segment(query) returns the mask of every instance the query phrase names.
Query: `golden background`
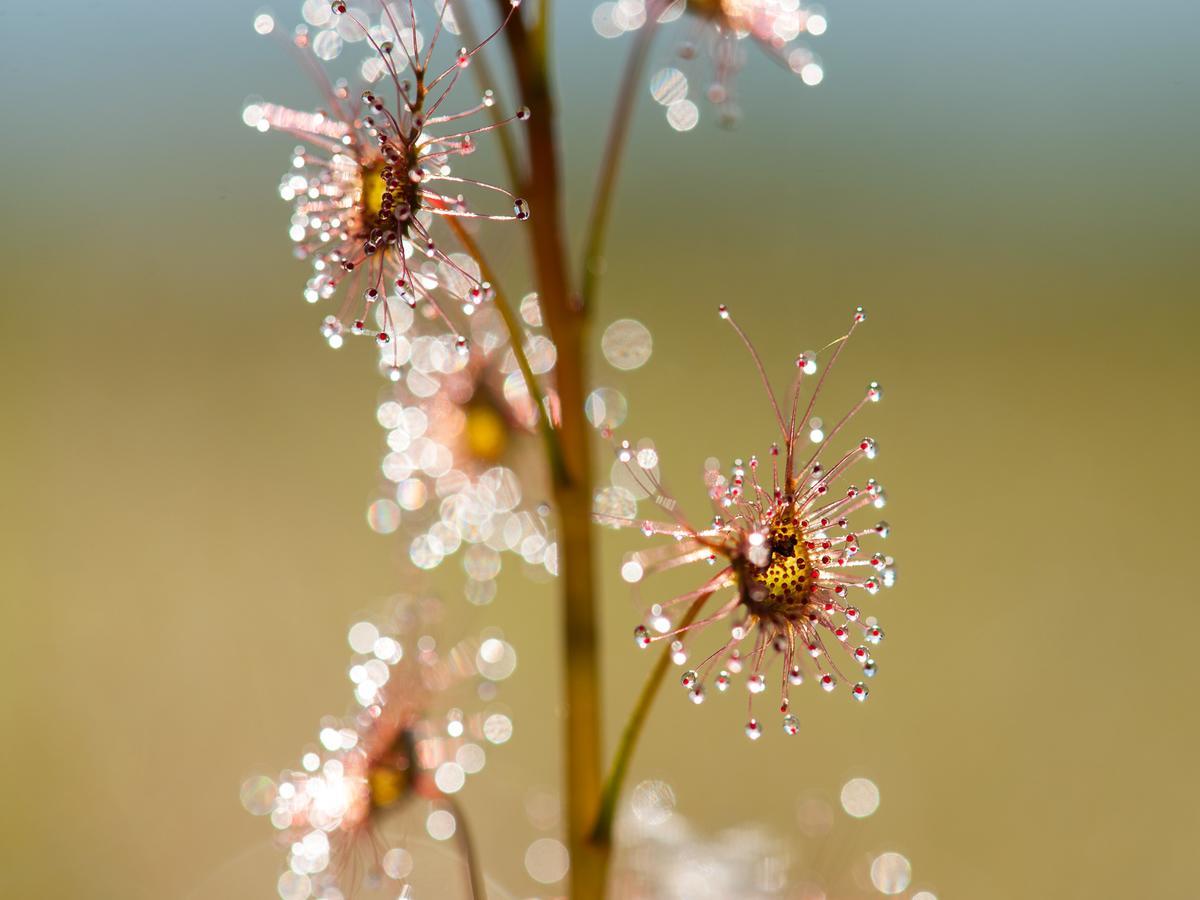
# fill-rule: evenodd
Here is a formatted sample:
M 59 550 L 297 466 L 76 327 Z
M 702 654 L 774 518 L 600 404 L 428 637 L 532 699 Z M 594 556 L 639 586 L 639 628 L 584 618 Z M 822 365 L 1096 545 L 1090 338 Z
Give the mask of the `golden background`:
M 728 302 L 782 381 L 793 356 L 843 333 L 854 304 L 869 310 L 822 410 L 833 416 L 873 377 L 888 394 L 857 426 L 878 437 L 901 580 L 871 605 L 889 631 L 867 706 L 800 691 L 801 736 L 746 742 L 740 701 L 693 708 L 668 684 L 632 773 L 672 783 L 680 812 L 710 828 L 757 819 L 791 831 L 799 796 L 868 774 L 884 793 L 861 850 L 896 849 L 913 860 L 914 883 L 947 898 L 1196 897 L 1199 786 L 1193 637 L 1200 628 L 1193 558 L 1197 374 L 1200 104 L 1194 55 L 1200 28 L 1196 7 L 1181 2 L 1004 4 L 830 2 L 824 84 L 813 91 L 755 55 L 738 84 L 745 116 L 735 131 L 720 131 L 709 108 L 694 133 L 675 134 L 643 92 L 620 194 L 599 323 L 633 315 L 653 330 L 655 354 L 643 370 L 618 376 L 596 352 L 596 381 L 620 385 L 632 402 L 626 436 L 656 440 L 666 476 L 698 516 L 702 460 L 762 453 L 772 438 L 770 415 L 748 360 L 714 307 Z M 274 896 L 269 826 L 240 809 L 237 787 L 246 775 L 291 766 L 322 715 L 347 707 L 345 627 L 396 589 L 399 543 L 364 526 L 383 436 L 372 415 L 379 383 L 362 345 L 331 354 L 317 337 L 320 314 L 299 299 L 305 267 L 289 258 L 286 208 L 274 194 L 291 142 L 244 128 L 239 111 L 247 94 L 311 103 L 309 87 L 280 50 L 251 32 L 252 5 L 67 2 L 7 9 L 0 71 L 4 401 L 3 820 L 0 896 L 144 898 Z M 505 572 L 499 597 L 481 616 L 504 627 L 521 661 L 501 695 L 513 710 L 517 735 L 463 795 L 490 866 L 520 894 L 521 855 L 534 834 L 520 810 L 526 787 L 557 788 L 557 614 L 549 591 Z M 592 3 L 559 2 L 570 220 L 581 223 L 626 40 L 602 41 L 588 25 Z M 616 575 L 621 552 L 643 543 L 631 532 L 604 536 L 608 734 L 612 738 L 650 660 L 629 639 L 640 610 Z M 519 225 L 487 232 L 497 256 L 521 252 Z M 528 284 L 514 262 L 512 292 Z

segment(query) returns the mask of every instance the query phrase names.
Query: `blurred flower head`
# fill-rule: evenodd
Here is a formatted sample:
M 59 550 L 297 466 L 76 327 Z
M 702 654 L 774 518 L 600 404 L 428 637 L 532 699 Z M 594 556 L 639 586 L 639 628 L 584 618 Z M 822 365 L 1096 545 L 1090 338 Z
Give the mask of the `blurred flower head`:
M 680 679 L 695 703 L 704 701 L 711 680 L 718 691 L 727 691 L 735 675 L 748 667 L 747 686 L 752 697 L 766 689 L 770 667 L 776 658 L 783 731 L 795 735 L 800 723 L 790 708 L 790 689 L 810 675 L 825 692 L 833 692 L 840 681 L 850 681 L 849 695 L 860 702 L 869 696 L 865 680 L 877 671 L 870 647 L 884 639 L 879 623 L 860 609 L 853 595 L 871 595 L 895 582 L 895 567 L 890 555 L 864 549 L 860 541 L 887 537 L 888 525 L 882 522 L 866 527 L 851 524 L 850 517 L 859 510 L 881 508 L 886 502 L 885 490 L 874 480 L 841 486 L 852 466 L 876 456 L 876 441 L 864 436 L 830 461 L 821 460 L 857 412 L 883 395 L 878 383 L 870 383 L 859 401 L 830 428 L 812 414 L 825 378 L 864 314 L 857 309 L 849 333 L 831 344 L 833 354 L 806 403 L 800 401 L 807 378 L 818 371 L 818 353 L 802 353 L 797 359 L 789 413 L 780 406 L 756 351 L 723 306 L 720 311 L 747 345 L 766 389 L 784 443 L 771 446 L 765 473 L 758 457 L 737 461 L 725 476 L 713 460 L 704 475 L 714 515 L 710 525 L 696 528 L 677 513 L 677 503 L 658 480 L 658 454 L 648 445 L 619 444 L 617 452 L 629 483 L 677 516 L 670 522 L 637 519 L 635 509 L 614 509 L 608 496 L 596 513 L 602 523 L 640 528 L 646 536 L 672 537 L 671 543 L 628 555 L 621 569 L 625 581 L 638 583 L 648 574 L 694 563 L 712 565 L 718 570 L 696 589 L 652 606 L 634 634 L 638 647 L 669 640 L 676 664 L 688 664 L 685 637 L 727 625 L 730 635 Z M 752 738 L 760 737 L 763 728 L 751 710 L 745 733 Z M 721 598 L 715 611 L 700 613 L 714 595 Z M 815 446 L 807 456 L 803 438 Z
M 817 56 L 803 42 L 804 38 L 824 35 L 828 22 L 821 8 L 793 0 L 606 0 L 594 9 L 593 26 L 600 35 L 610 37 L 680 21 L 683 36 L 676 46 L 677 65 L 661 66 L 651 77 L 649 87 L 654 100 L 663 106 L 668 123 L 677 130 L 689 131 L 699 122 L 700 112 L 696 100 L 701 95 L 718 110 L 722 124 L 731 124 L 739 115 L 733 82 L 746 61 L 746 42 L 751 43 L 810 87 L 821 83 L 825 73 Z
M 794 826 L 781 833 L 760 823 L 746 822 L 710 833 L 674 809 L 674 794 L 663 782 L 642 782 L 632 791 L 632 801 L 618 822 L 619 850 L 613 873 L 613 894 L 628 900 L 714 900 L 735 897 L 745 900 L 835 900 L 903 894 L 916 900 L 937 900 L 929 889 L 907 894 L 914 884 L 912 865 L 901 852 L 879 849 L 875 816 L 879 806 L 879 790 L 870 778 L 852 777 L 843 784 L 837 802 L 820 791 L 809 790 L 796 799 Z M 664 792 L 670 793 L 670 804 L 644 802 Z
M 291 171 L 281 179 L 279 194 L 294 207 L 289 231 L 299 257 L 311 260 L 313 272 L 303 291 L 311 304 L 337 298 L 338 309 L 324 318 L 321 332 L 333 348 L 341 346 L 347 333 L 371 336 L 391 353 L 390 369 L 398 372 L 408 362 L 406 348 L 396 345 L 400 307 L 412 309 L 427 333 L 443 336 L 462 353 L 468 348 L 462 321 L 491 298 L 491 287 L 461 255 L 443 248 L 433 226 L 437 218 L 523 220 L 529 215 L 527 204 L 503 188 L 456 174 L 451 165 L 475 151 L 477 137 L 529 114 L 524 108 L 508 119 L 483 119 L 494 104 L 491 90 L 465 109 L 449 98 L 472 58 L 494 35 L 435 64 L 435 49 L 442 35 L 459 33 L 449 2 L 432 2 L 419 21 L 414 3 L 379 3 L 376 16 L 342 3 L 308 2 L 302 6 L 306 24 L 297 28 L 290 42 L 320 89 L 325 106 L 311 113 L 265 102 L 247 104 L 242 120 L 259 131 L 282 131 L 303 141 L 293 152 Z M 347 43 L 369 48 L 357 76 L 366 88 L 354 93 L 346 80 L 330 80 L 324 65 L 340 56 Z M 254 22 L 259 33 L 275 32 L 274 19 L 261 13 Z M 465 283 L 457 290 L 446 290 L 447 282 Z
M 490 705 L 496 682 L 509 676 L 515 665 L 515 652 L 495 633 L 443 646 L 434 634 L 442 610 L 437 600 L 403 598 L 386 622 L 361 621 L 349 629 L 348 640 L 355 653 L 349 669 L 356 709 L 346 717 L 327 717 L 321 721 L 317 744 L 302 752 L 300 769 L 284 771 L 276 781 L 259 775 L 243 784 L 242 803 L 254 814 L 269 816 L 288 857 L 278 888 L 285 900 L 346 897 L 359 885 L 388 878 L 403 881 L 412 864 L 409 850 L 385 836 L 381 826 L 385 818 L 418 798 L 434 802 L 459 792 L 468 776 L 484 768 L 487 743 L 505 743 L 511 734 L 511 719 Z
M 468 598 L 479 605 L 492 599 L 503 552 L 512 552 L 541 573 L 556 571 L 556 549 L 545 498 L 548 492 L 534 434 L 541 411 L 529 395 L 498 311 L 490 305 L 473 314 L 469 322 L 472 337 L 469 354 L 456 353 L 437 337 L 423 336 L 412 339 L 410 362 L 404 377 L 385 389 L 376 417 L 387 433 L 387 449 L 382 462 L 383 488 L 367 512 L 373 530 L 388 533 L 402 529 L 410 541 L 408 558 L 421 569 L 433 569 L 462 547 Z M 533 294 L 522 301 L 526 357 L 543 382 L 552 377 L 556 354 L 553 343 L 538 332 L 537 299 Z M 408 343 L 407 318 L 398 321 L 398 342 Z

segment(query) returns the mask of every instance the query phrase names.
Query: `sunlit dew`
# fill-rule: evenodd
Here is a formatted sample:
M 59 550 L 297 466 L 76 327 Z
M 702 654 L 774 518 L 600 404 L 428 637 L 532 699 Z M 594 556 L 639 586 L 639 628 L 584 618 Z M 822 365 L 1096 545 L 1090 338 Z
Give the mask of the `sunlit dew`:
M 443 762 L 435 772 L 435 783 L 439 790 L 446 794 L 458 793 L 465 783 L 466 773 L 462 766 L 455 762 Z
M 639 368 L 647 362 L 652 352 L 652 338 L 648 329 L 639 321 L 632 319 L 619 319 L 606 328 L 601 340 L 601 349 L 607 361 L 617 369 L 628 370 Z
M 699 120 L 699 108 L 690 100 L 684 99 L 671 104 L 667 109 L 666 118 L 671 127 L 680 132 L 690 131 L 696 126 Z
M 660 825 L 673 815 L 676 802 L 674 791 L 668 783 L 658 780 L 646 780 L 638 784 L 633 791 L 631 804 L 634 815 L 642 822 L 648 825 Z
M 880 801 L 880 794 L 876 784 L 867 778 L 857 777 L 846 782 L 841 791 L 840 798 L 843 809 L 850 815 L 857 818 L 862 818 L 872 815 L 878 808 Z
M 277 890 L 281 900 L 305 900 L 311 895 L 311 880 L 305 875 L 289 871 L 280 875 L 277 884 Z
M 401 516 L 400 508 L 397 503 L 389 499 L 384 498 L 375 501 L 369 505 L 367 512 L 367 521 L 370 528 L 377 533 L 384 534 L 390 534 L 396 531 L 400 524 Z
M 412 855 L 402 848 L 392 848 L 382 855 L 381 866 L 386 875 L 395 880 L 401 880 L 407 878 L 413 870 L 414 862 Z
M 425 505 L 428 495 L 428 490 L 424 482 L 416 478 L 406 477 L 397 484 L 396 493 L 397 503 L 404 509 L 411 511 L 419 510 Z
M 257 816 L 267 815 L 273 810 L 276 793 L 276 786 L 271 779 L 261 775 L 250 777 L 243 782 L 240 791 L 240 799 L 243 806 L 250 814 Z
M 876 857 L 871 864 L 870 874 L 872 882 L 878 891 L 884 894 L 891 895 L 899 894 L 906 890 L 911 880 L 911 866 L 907 858 L 897 852 L 885 852 Z
M 624 33 L 624 29 L 615 23 L 613 13 L 617 3 L 611 2 L 599 4 L 593 11 L 592 20 L 593 27 L 597 34 L 605 38 L 615 38 Z
M 436 840 L 443 841 L 450 839 L 455 833 L 458 824 L 453 814 L 446 810 L 435 810 L 429 814 L 426 820 L 426 830 L 430 837 Z
M 371 653 L 380 636 L 377 626 L 370 622 L 363 621 L 355 624 L 348 631 L 348 642 L 351 648 L 357 653 L 365 655 Z
M 501 713 L 494 713 L 486 718 L 483 725 L 483 732 L 486 739 L 490 742 L 497 745 L 505 743 L 512 737 L 513 729 L 512 721 L 508 716 Z
M 637 499 L 629 489 L 623 486 L 611 485 L 602 488 L 597 491 L 594 498 L 594 512 L 598 515 L 626 519 L 631 519 L 637 512 Z
M 261 13 L 254 18 L 253 25 L 254 29 L 258 34 L 263 35 L 269 34 L 274 30 L 275 22 L 272 16 L 266 13 Z
M 473 743 L 467 743 L 458 748 L 455 755 L 455 761 L 466 774 L 475 774 L 482 770 L 486 761 L 485 751 L 478 745 Z
M 530 876 L 536 881 L 543 884 L 552 884 L 561 880 L 567 873 L 569 866 L 569 855 L 567 849 L 560 841 L 550 838 L 541 838 L 531 844 L 525 853 L 525 867 Z
M 814 14 L 809 15 L 805 23 L 805 30 L 810 34 L 816 36 L 821 36 L 827 31 L 828 23 L 824 15 Z
M 813 61 L 802 66 L 799 71 L 800 76 L 803 83 L 809 86 L 815 86 L 821 83 L 824 77 L 824 72 L 822 67 Z
M 337 58 L 340 54 L 344 45 L 343 39 L 336 31 L 328 30 L 322 30 L 313 38 L 312 47 L 315 56 L 325 61 L 331 61 Z
M 537 293 L 531 293 L 524 296 L 521 301 L 519 308 L 522 319 L 529 325 L 533 327 L 540 327 L 543 323 L 540 306 Z
M 672 67 L 666 67 L 655 73 L 650 80 L 650 91 L 654 100 L 664 106 L 669 106 L 686 98 L 688 93 L 688 80 L 682 71 Z
M 598 429 L 614 429 L 620 426 L 626 419 L 628 412 L 628 402 L 622 393 L 614 388 L 606 387 L 600 387 L 591 392 L 585 402 L 585 413 L 590 423 Z
M 913 894 L 910 900 L 938 900 L 935 894 L 929 891 L 922 890 Z
M 824 423 L 820 417 L 814 417 L 809 420 L 809 438 L 812 443 L 819 444 L 823 442 L 825 438 L 825 433 L 823 429 Z
M 477 654 L 476 664 L 480 674 L 492 681 L 499 681 L 507 678 L 514 672 L 517 662 L 516 653 L 512 646 L 497 638 L 490 638 L 482 642 Z

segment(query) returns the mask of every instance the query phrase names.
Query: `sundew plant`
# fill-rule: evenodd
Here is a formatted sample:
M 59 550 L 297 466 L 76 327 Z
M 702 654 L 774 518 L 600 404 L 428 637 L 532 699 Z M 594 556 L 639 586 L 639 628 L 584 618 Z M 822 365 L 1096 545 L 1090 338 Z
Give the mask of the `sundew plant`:
M 878 383 L 835 366 L 847 342 L 864 340 L 864 309 L 846 309 L 845 329 L 816 350 L 796 347 L 789 384 L 772 384 L 755 345 L 726 306 L 712 310 L 710 328 L 727 329 L 739 353 L 719 362 L 751 384 L 763 426 L 741 460 L 682 461 L 702 471 L 710 508 L 701 521 L 687 516 L 666 487 L 654 442 L 622 435 L 626 396 L 591 381 L 584 361 L 600 330 L 603 353 L 617 368 L 636 369 L 648 354 L 649 333 L 634 319 L 605 323 L 601 290 L 614 193 L 636 100 L 647 90 L 672 129 L 689 131 L 709 109 L 726 125 L 737 118 L 737 73 L 748 64 L 775 65 L 802 90 L 818 86 L 825 75 L 814 48 L 829 25 L 823 9 L 797 0 L 617 0 L 598 5 L 548 0 L 305 0 L 292 19 L 260 11 L 252 27 L 286 48 L 312 90 L 312 104 L 299 109 L 257 100 L 242 110 L 246 126 L 288 137 L 292 153 L 278 186 L 296 255 L 312 269 L 295 291 L 312 307 L 313 328 L 331 348 L 368 341 L 384 394 L 376 410 L 387 439 L 368 522 L 407 548 L 394 606 L 350 628 L 352 709 L 342 717 L 325 717 L 296 769 L 248 779 L 241 792 L 247 810 L 269 818 L 283 855 L 276 891 L 283 900 L 344 900 L 368 889 L 409 898 L 424 844 L 386 832 L 387 819 L 417 799 L 430 805 L 424 831 L 459 860 L 461 877 L 436 895 L 486 896 L 491 886 L 456 795 L 468 779 L 486 778 L 485 759 L 512 734 L 513 723 L 496 700 L 516 657 L 505 635 L 462 626 L 466 606 L 491 602 L 502 560 L 512 558 L 530 579 L 553 580 L 561 608 L 563 800 L 564 841 L 535 841 L 525 867 L 543 885 L 564 883 L 571 897 L 775 896 L 788 867 L 778 838 L 735 826 L 717 840 L 694 836 L 681 819 L 668 831 L 629 835 L 630 849 L 614 867 L 618 810 L 631 807 L 642 827 L 653 824 L 671 788 L 647 781 L 628 791 L 625 776 L 661 684 L 671 677 L 696 705 L 714 692 L 742 694 L 745 714 L 730 723 L 751 739 L 805 741 L 798 710 L 825 695 L 866 702 L 883 633 L 871 597 L 895 582 L 895 563 L 886 551 L 885 490 L 866 470 L 878 451 L 875 438 L 860 431 L 883 393 Z M 582 236 L 568 234 L 550 17 L 587 16 L 598 37 L 629 42 Z M 602 696 L 598 647 L 597 539 L 606 526 L 631 532 L 619 575 L 650 603 L 642 619 L 629 621 L 629 655 L 648 662 L 644 686 L 637 696 Z M 912 870 L 902 855 L 886 852 L 869 859 L 858 881 L 849 862 L 827 858 L 800 871 L 796 897 L 907 892 Z M 530 283 L 503 283 L 492 246 L 500 228 L 528 243 Z M 862 380 L 860 398 L 834 419 L 818 416 L 823 387 L 835 376 Z M 843 787 L 840 807 L 855 820 L 879 806 L 876 785 L 859 777 Z M 422 578 L 450 559 L 464 586 L 458 600 L 436 599 Z M 622 710 L 626 722 L 611 759 L 602 752 L 602 703 Z M 681 567 L 698 573 L 684 594 L 657 588 L 655 574 Z M 472 158 L 480 148 L 503 163 L 501 177 L 483 177 Z M 832 813 L 813 814 L 817 834 L 833 829 Z M 611 480 L 595 477 L 615 457 Z

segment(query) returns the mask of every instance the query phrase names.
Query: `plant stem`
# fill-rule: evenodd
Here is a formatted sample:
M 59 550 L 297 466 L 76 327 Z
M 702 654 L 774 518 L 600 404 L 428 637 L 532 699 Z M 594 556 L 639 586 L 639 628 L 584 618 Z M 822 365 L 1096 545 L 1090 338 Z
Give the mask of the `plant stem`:
M 495 272 L 487 261 L 480 247 L 461 222 L 453 217 L 446 217 L 449 226 L 467 253 L 479 264 L 482 277 L 491 284 L 494 295 L 493 302 L 504 320 L 510 339 L 510 343 L 527 389 L 537 411 L 538 428 L 544 440 L 548 461 L 552 473 L 562 468 L 562 456 L 555 433 L 551 426 L 549 412 L 544 401 L 545 396 L 538 385 L 524 348 L 525 331 L 520 324 L 500 285 Z
M 626 63 L 597 178 L 585 242 L 583 269 L 581 280 L 581 297 L 585 307 L 593 301 L 599 278 L 605 264 L 603 256 L 609 218 L 614 198 L 614 186 L 619 171 L 631 119 L 643 70 L 656 29 L 658 4 L 651 0 L 647 14 L 647 21 L 638 33 Z
M 486 900 L 486 884 L 478 862 L 466 817 L 461 807 L 455 799 L 443 794 L 441 798 L 446 804 L 456 819 L 455 833 L 466 867 L 471 900 Z
M 601 715 L 594 553 L 591 519 L 592 495 L 591 432 L 583 417 L 585 392 L 584 351 L 587 322 L 581 305 L 571 289 L 565 249 L 555 108 L 548 69 L 548 8 L 543 4 L 541 21 L 532 35 L 521 15 L 514 16 L 505 32 L 522 98 L 532 113 L 527 130 L 530 166 L 524 193 L 531 206 L 530 232 L 538 292 L 549 332 L 557 347 L 556 386 L 561 404 L 559 439 L 563 466 L 554 474 L 553 491 L 559 522 L 558 538 L 565 680 L 565 791 L 568 846 L 571 854 L 570 891 L 573 900 L 599 900 L 603 897 L 609 849 L 590 840 L 590 831 L 599 807 L 601 780 Z M 495 0 L 501 12 L 507 11 L 509 0 Z
M 600 808 L 592 834 L 593 842 L 602 845 L 611 845 L 616 810 L 625 776 L 644 725 L 670 663 L 671 649 L 669 643 L 663 650 L 643 685 L 637 701 L 627 721 L 604 784 Z M 712 595 L 711 591 L 698 596 L 675 627 L 684 628 L 691 624 L 708 598 Z

